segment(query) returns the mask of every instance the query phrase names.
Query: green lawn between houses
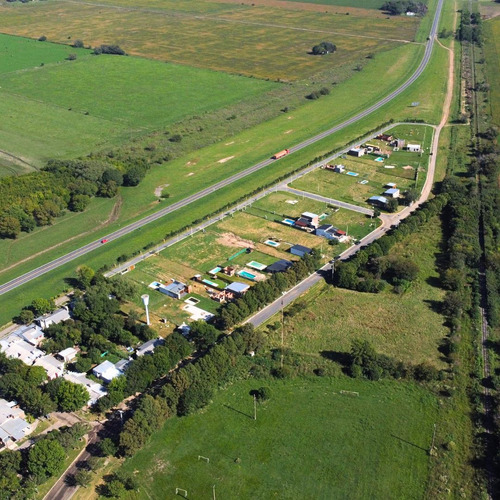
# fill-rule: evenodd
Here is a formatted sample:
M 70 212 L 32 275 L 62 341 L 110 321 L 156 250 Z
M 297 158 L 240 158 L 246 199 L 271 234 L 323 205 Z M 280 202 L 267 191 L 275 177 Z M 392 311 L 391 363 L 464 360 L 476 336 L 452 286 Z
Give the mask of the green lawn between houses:
M 212 403 L 204 410 L 188 417 L 170 419 L 142 450 L 124 463 L 122 470 L 135 476 L 139 484 L 139 491 L 125 495 L 128 499 L 151 498 L 174 499 L 176 486 L 188 490 L 188 498 L 211 498 L 213 484 L 218 498 L 278 498 L 283 499 L 306 498 L 384 499 L 391 498 L 419 499 L 424 496 L 429 466 L 428 450 L 432 436 L 432 429 L 437 407 L 435 399 L 425 390 L 413 384 L 390 381 L 370 382 L 339 376 L 339 378 L 301 378 L 289 380 L 249 380 L 238 382 L 217 393 Z M 264 385 L 271 388 L 272 398 L 257 407 L 257 421 L 253 421 L 253 404 L 249 391 Z M 357 391 L 359 396 L 340 395 L 340 390 Z M 199 454 L 210 459 L 209 463 L 198 459 Z

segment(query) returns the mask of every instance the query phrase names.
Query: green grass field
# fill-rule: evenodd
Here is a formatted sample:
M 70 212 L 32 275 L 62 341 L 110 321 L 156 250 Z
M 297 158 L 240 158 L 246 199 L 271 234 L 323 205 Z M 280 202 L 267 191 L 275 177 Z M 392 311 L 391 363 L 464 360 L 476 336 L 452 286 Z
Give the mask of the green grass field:
M 3 92 L 23 96 L 59 108 L 70 109 L 77 116 L 84 113 L 108 121 L 111 129 L 114 123 L 124 124 L 130 128 L 152 130 L 164 127 L 194 114 L 207 112 L 259 94 L 272 89 L 275 84 L 255 79 L 244 78 L 219 72 L 202 70 L 189 67 L 146 60 L 141 58 L 109 56 L 104 55 L 88 57 L 65 64 L 12 74 L 0 76 L 0 85 Z M 49 85 L 55 81 L 57 86 Z
M 397 382 L 371 382 L 341 378 L 326 378 L 283 380 L 250 380 L 238 382 L 219 392 L 206 410 L 188 417 L 170 419 L 142 450 L 125 462 L 121 470 L 134 475 L 139 483 L 138 493 L 128 493 L 126 498 L 157 498 L 174 499 L 176 486 L 188 490 L 188 498 L 209 498 L 214 484 L 218 498 L 366 498 L 381 499 L 394 498 L 419 499 L 424 496 L 429 464 L 427 452 L 432 436 L 432 426 L 436 413 L 436 402 L 429 393 L 415 385 Z M 263 385 L 270 386 L 272 398 L 257 408 L 257 421 L 253 421 L 253 405 L 249 391 Z M 340 390 L 359 391 L 359 397 L 339 395 Z M 198 459 L 198 455 L 209 457 L 210 463 Z
M 301 2 L 318 4 L 323 5 L 331 5 L 340 6 L 361 8 L 368 9 L 380 9 L 384 2 L 383 0 L 364 0 L 361 2 L 358 0 L 287 0 L 290 1 L 294 1 Z
M 67 58 L 69 54 L 74 54 L 78 57 L 84 57 L 91 52 L 86 49 L 78 49 L 65 45 L 51 43 L 38 41 L 33 39 L 0 34 L 0 75 L 21 70 L 39 70 L 44 66 L 56 64 L 68 64 Z
M 293 350 L 319 356 L 321 351 L 349 351 L 352 340 L 357 338 L 369 340 L 377 351 L 410 363 L 429 362 L 440 368 L 445 367 L 438 350 L 441 341 L 447 333 L 447 328 L 443 324 L 444 318 L 436 311 L 444 295 L 444 291 L 438 287 L 438 274 L 436 270 L 436 255 L 440 250 L 441 233 L 439 222 L 436 218 L 431 223 L 427 223 L 420 231 L 408 237 L 392 249 L 391 254 L 397 254 L 411 259 L 419 266 L 420 272 L 416 281 L 406 293 L 398 296 L 388 289 L 378 294 L 361 293 L 337 288 L 322 284 L 314 288 L 300 299 L 306 304 L 297 315 L 285 322 L 285 344 Z M 270 337 L 275 345 L 281 345 L 281 332 L 272 332 Z
M 203 2 L 191 1 L 192 10 L 179 11 L 171 2 L 172 10 L 156 7 L 156 1 L 150 7 L 147 3 L 132 7 L 112 3 L 100 4 L 98 9 L 90 2 L 54 2 L 25 5 L 23 9 L 8 5 L 0 6 L 3 30 L 9 33 L 26 36 L 42 32 L 52 41 L 68 44 L 68 39 L 80 39 L 94 46 L 103 43 L 117 43 L 130 54 L 194 66 L 271 79 L 294 80 L 309 76 L 367 54 L 395 47 L 401 42 L 413 40 L 420 20 L 402 16 L 388 18 L 363 9 L 350 16 L 306 10 L 291 10 L 268 5 L 241 6 L 237 3 L 208 4 L 209 12 L 199 13 Z M 333 56 L 315 57 L 308 54 L 312 47 L 329 34 L 339 48 Z M 188 9 L 189 1 L 183 4 Z M 216 5 L 216 12 L 210 9 Z
M 500 16 L 487 21 L 484 25 L 487 39 L 483 49 L 486 57 L 486 71 L 490 85 L 490 103 L 491 109 L 490 113 L 493 119 L 495 125 L 500 126 L 500 85 L 498 85 L 498 76 L 500 72 Z

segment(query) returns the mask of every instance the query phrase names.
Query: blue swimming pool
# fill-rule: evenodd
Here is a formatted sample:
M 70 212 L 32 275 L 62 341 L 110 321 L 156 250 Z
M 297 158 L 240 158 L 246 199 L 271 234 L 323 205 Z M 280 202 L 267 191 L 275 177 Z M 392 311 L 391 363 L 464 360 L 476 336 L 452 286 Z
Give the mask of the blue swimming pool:
M 238 275 L 242 277 L 246 278 L 250 280 L 255 280 L 256 277 L 257 276 L 246 271 L 241 271 L 237 273 L 239 274 Z
M 209 274 L 214 275 L 221 271 L 221 267 L 218 266 L 214 268 L 208 272 Z
M 382 162 L 384 161 L 384 158 L 383 157 L 379 157 L 377 158 L 373 161 Z
M 274 247 L 278 247 L 280 244 L 271 240 L 266 240 L 264 243 L 270 246 Z
M 282 221 L 282 222 L 289 225 L 293 225 L 295 222 L 295 220 L 289 219 L 287 218 Z
M 220 286 L 216 283 L 207 279 L 202 279 L 203 283 L 207 284 L 214 287 L 218 287 Z
M 355 172 L 349 172 L 351 171 L 345 173 L 348 175 L 353 176 L 355 177 L 359 175 L 359 174 Z

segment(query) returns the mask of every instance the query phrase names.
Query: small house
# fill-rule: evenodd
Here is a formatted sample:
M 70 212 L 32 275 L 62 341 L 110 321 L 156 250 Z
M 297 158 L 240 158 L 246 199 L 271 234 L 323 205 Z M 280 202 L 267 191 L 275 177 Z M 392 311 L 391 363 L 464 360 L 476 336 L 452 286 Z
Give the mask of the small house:
M 42 316 L 35 319 L 35 323 L 36 323 L 43 329 L 47 329 L 50 325 L 55 324 L 71 319 L 67 308 L 64 307 L 59 309 L 48 315 Z
M 146 342 L 137 348 L 136 353 L 138 357 L 142 356 L 146 354 L 150 354 L 154 352 L 155 348 L 164 343 L 163 339 L 159 338 L 155 339 L 153 339 Z
M 39 366 L 43 368 L 47 372 L 47 376 L 50 381 L 63 376 L 64 372 L 65 363 L 62 361 L 51 355 L 47 355 L 37 359 L 34 363 L 34 366 Z
M 234 282 L 230 284 L 224 289 L 225 292 L 229 292 L 239 297 L 244 295 L 249 289 L 250 287 L 251 286 L 240 282 Z
M 227 266 L 222 269 L 222 271 L 223 273 L 229 276 L 234 276 L 236 272 L 236 268 L 233 266 Z
M 106 383 L 108 383 L 115 378 L 119 377 L 123 373 L 111 362 L 107 360 L 97 366 L 93 368 L 92 373 L 97 377 L 101 379 Z
M 300 245 L 295 245 L 290 248 L 290 252 L 294 255 L 298 256 L 301 258 L 308 254 L 312 252 L 311 248 Z
M 397 188 L 389 188 L 391 189 L 387 189 L 383 194 L 388 197 L 395 198 L 399 198 L 400 194 L 400 190 Z
M 366 151 L 362 148 L 353 148 L 348 151 L 348 154 L 352 156 L 359 157 L 364 156 L 365 152 Z
M 421 150 L 421 145 L 419 144 L 412 144 L 408 143 L 407 148 L 406 146 L 407 151 L 412 152 L 420 152 Z
M 182 324 L 177 327 L 177 329 L 183 336 L 187 337 L 189 334 L 191 330 L 191 329 L 184 321 Z
M 405 147 L 406 143 L 406 140 L 397 138 L 393 140 L 390 145 L 393 147 L 400 149 L 402 149 Z
M 369 198 L 368 203 L 372 204 L 373 205 L 381 207 L 385 207 L 387 205 L 388 201 L 388 199 L 386 197 L 382 196 L 373 196 Z
M 62 360 L 64 362 L 68 363 L 73 361 L 76 357 L 78 351 L 74 348 L 70 347 L 59 352 L 56 356 Z
M 176 299 L 180 299 L 188 293 L 189 293 L 189 287 L 185 284 L 176 280 L 172 279 L 172 282 L 168 285 L 159 284 L 158 290 L 162 293 Z
M 15 401 L 11 401 L 9 402 L 4 399 L 0 399 L 0 449 L 4 447 L 11 447 L 15 442 L 20 440 L 30 433 L 32 429 L 30 424 L 25 419 L 24 411 L 20 409 Z
M 392 182 L 387 182 L 389 183 L 386 183 L 384 187 L 389 188 L 387 189 L 392 189 L 397 187 L 397 184 Z
M 344 173 L 345 171 L 345 167 L 344 165 L 338 164 L 339 165 L 335 165 L 333 170 L 337 173 Z
M 272 274 L 280 272 L 284 272 L 288 270 L 293 264 L 294 263 L 290 261 L 285 259 L 281 259 L 268 266 L 267 265 L 266 271 L 272 273 Z
M 300 220 L 302 219 L 308 222 L 311 226 L 316 227 L 318 227 L 319 223 L 319 215 L 309 212 L 305 212 L 301 214 Z

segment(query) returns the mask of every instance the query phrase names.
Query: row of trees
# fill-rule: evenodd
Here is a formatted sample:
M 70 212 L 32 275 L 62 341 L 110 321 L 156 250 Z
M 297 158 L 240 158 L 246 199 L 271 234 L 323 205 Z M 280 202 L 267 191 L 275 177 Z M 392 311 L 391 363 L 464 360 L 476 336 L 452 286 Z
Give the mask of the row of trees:
M 399 15 L 404 14 L 407 12 L 412 12 L 422 16 L 426 14 L 428 9 L 427 5 L 424 3 L 411 0 L 391 0 L 384 3 L 380 8 L 382 10 L 392 15 Z
M 460 24 L 456 34 L 457 39 L 461 41 L 467 41 L 482 46 L 484 40 L 483 31 L 482 20 L 479 12 L 475 12 L 471 13 L 468 9 L 463 9 L 461 13 Z
M 391 255 L 390 250 L 396 243 L 408 235 L 418 230 L 421 226 L 441 212 L 448 202 L 448 194 L 441 194 L 426 203 L 407 218 L 400 222 L 399 226 L 358 252 L 348 261 L 338 263 L 333 278 L 333 283 L 337 286 L 364 292 L 379 293 L 390 283 L 394 287 L 394 291 L 398 293 L 405 291 L 418 276 L 419 268 L 412 260 L 396 255 Z
M 170 375 L 155 397 L 147 395 L 141 398 L 132 417 L 125 422 L 119 438 L 119 447 L 120 453 L 126 456 L 131 456 L 146 444 L 153 432 L 161 427 L 167 418 L 173 415 L 187 415 L 203 407 L 210 402 L 215 390 L 223 384 L 247 374 L 247 366 L 243 355 L 251 351 L 258 351 L 263 344 L 263 335 L 255 331 L 251 325 L 246 325 L 234 331 L 231 336 L 222 336 L 220 340 L 207 349 L 204 355 L 181 367 Z
M 227 304 L 221 308 L 215 323 L 222 329 L 228 329 L 239 323 L 252 314 L 277 298 L 288 289 L 304 279 L 308 275 L 320 267 L 321 257 L 317 251 L 313 251 L 312 253 L 297 261 L 285 272 L 280 272 L 273 275 L 267 280 L 260 282 L 255 285 L 242 297 L 233 302 Z

